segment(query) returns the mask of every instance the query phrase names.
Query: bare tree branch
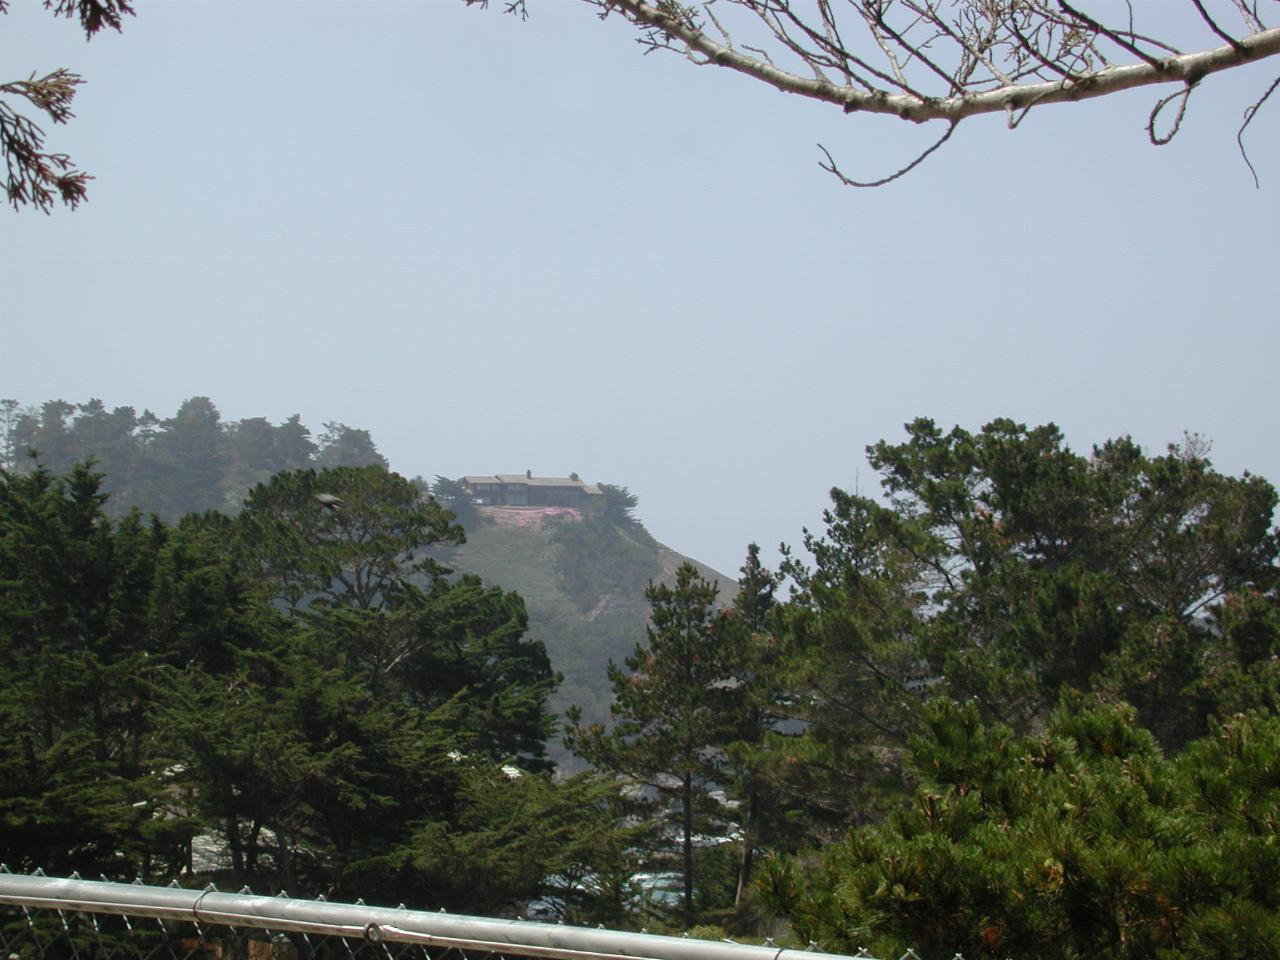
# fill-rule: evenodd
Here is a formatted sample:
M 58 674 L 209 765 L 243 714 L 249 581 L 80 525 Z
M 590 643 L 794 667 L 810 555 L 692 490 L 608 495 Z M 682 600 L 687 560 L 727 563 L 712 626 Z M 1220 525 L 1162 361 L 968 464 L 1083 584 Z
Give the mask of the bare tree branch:
M 1150 141 L 1153 145 L 1167 145 L 1177 134 L 1180 128 L 1190 96 L 1196 86 L 1196 82 L 1189 82 L 1183 90 L 1158 101 L 1149 116 L 1147 127 L 1148 134 Z M 1155 127 L 1159 115 L 1166 106 L 1175 99 L 1180 100 L 1177 112 L 1168 133 L 1164 135 L 1157 134 Z
M 1160 62 L 1154 57 L 1144 51 L 1131 40 L 1116 32 L 1110 30 L 1094 19 L 1076 9 L 1065 0 L 1059 0 L 1059 7 L 1075 20 L 1084 25 L 1092 32 L 1104 36 L 1157 70 L 1161 69 Z
M 1148 85 L 1196 80 L 1250 61 L 1280 54 L 1280 28 L 1260 30 L 1232 43 L 1195 52 L 1156 57 L 1141 50 L 1137 43 L 1109 28 L 1102 28 L 1102 35 L 1137 55 L 1140 62 L 1111 66 L 1085 75 L 1062 66 L 1063 56 L 1047 50 L 1048 42 L 1035 49 L 1063 75 L 1056 79 L 1036 82 L 967 84 L 962 93 L 938 96 L 897 92 L 886 86 L 869 90 L 861 86 L 808 78 L 715 41 L 685 19 L 672 16 L 667 9 L 644 0 L 586 0 L 595 5 L 619 12 L 641 27 L 661 32 L 668 40 L 699 52 L 707 63 L 745 74 L 784 92 L 838 105 L 846 111 L 888 114 L 916 122 L 934 120 L 957 121 L 981 114 L 1022 108 L 1032 102 L 1042 105 L 1082 101 Z M 792 4 L 786 0 L 736 0 L 737 5 L 754 14 L 783 12 L 793 16 Z M 990 50 L 1017 42 L 1012 32 L 990 41 Z M 1083 18 L 1076 25 L 1083 30 L 1098 22 L 1063 4 Z M 851 0 L 857 8 L 879 7 L 877 0 Z
M 1251 32 L 1261 31 L 1265 27 L 1257 15 L 1256 2 L 1253 4 L 1252 9 L 1246 0 L 1232 0 L 1233 5 L 1240 14 L 1242 19 Z
M 1187 0 L 1190 17 L 1205 28 L 1205 48 L 1185 53 L 1166 40 L 1139 30 L 1132 0 L 1123 0 L 1122 20 L 1112 26 L 1084 9 L 1079 0 L 704 0 L 701 6 L 714 28 L 715 37 L 703 30 L 694 7 L 671 0 L 585 0 L 606 16 L 616 12 L 640 29 L 646 50 L 669 49 L 690 57 L 698 64 L 726 68 L 792 94 L 839 106 L 846 113 L 885 113 L 911 122 L 946 121 L 948 131 L 915 161 L 890 176 L 873 181 L 857 181 L 842 174 L 827 150 L 823 167 L 851 187 L 889 183 L 915 167 L 949 139 L 959 121 L 985 113 L 1004 112 L 1015 129 L 1033 107 L 1083 101 L 1151 85 L 1178 83 L 1182 89 L 1158 101 L 1147 121 L 1151 142 L 1165 144 L 1180 131 L 1191 92 L 1207 76 L 1280 53 L 1280 28 L 1265 28 L 1254 0 L 1218 0 L 1236 9 L 1248 33 L 1238 38 L 1219 25 L 1206 0 Z M 1177 112 L 1167 132 L 1160 135 L 1155 126 L 1165 108 L 1177 100 Z M 1272 90 L 1246 114 L 1245 127 Z
M 1214 33 L 1226 41 L 1234 47 L 1240 50 L 1239 41 L 1235 38 L 1221 29 L 1205 8 L 1201 0 L 1191 0 L 1201 17 Z
M 931 146 L 925 150 L 910 163 L 889 176 L 873 181 L 859 181 L 849 178 L 839 170 L 832 156 L 824 145 L 818 145 L 826 156 L 828 162 L 818 164 L 821 168 L 834 175 L 846 186 L 865 188 L 872 188 L 885 185 L 909 173 L 947 142 L 960 122 L 956 121 L 948 125 L 946 132 Z
M 1247 154 L 1243 140 L 1243 136 L 1246 129 L 1252 121 L 1261 107 L 1280 85 L 1280 77 L 1277 77 L 1260 98 L 1245 111 L 1243 122 L 1237 133 L 1237 142 L 1242 156 L 1255 181 L 1255 189 L 1260 186 L 1258 176 Z

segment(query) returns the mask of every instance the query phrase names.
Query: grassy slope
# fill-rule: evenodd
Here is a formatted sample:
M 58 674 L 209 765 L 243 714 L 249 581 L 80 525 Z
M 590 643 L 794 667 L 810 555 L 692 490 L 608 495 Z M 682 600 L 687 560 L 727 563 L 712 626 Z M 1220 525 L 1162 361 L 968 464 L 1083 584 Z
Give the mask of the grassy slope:
M 590 721 L 607 721 L 610 691 L 605 669 L 610 660 L 620 663 L 644 637 L 650 608 L 643 594 L 648 582 L 648 575 L 634 576 L 598 594 L 572 596 L 565 573 L 574 558 L 565 556 L 565 547 L 554 540 L 549 530 L 538 526 L 518 526 L 484 522 L 467 531 L 467 542 L 450 559 L 456 569 L 480 575 L 485 581 L 519 593 L 526 602 L 530 620 L 530 636 L 546 643 L 554 668 L 565 676 L 552 705 L 558 713 L 576 703 Z M 628 538 L 631 550 L 640 546 L 651 555 L 655 579 L 671 582 L 678 566 L 688 558 L 660 544 L 646 543 L 643 537 Z M 702 576 L 720 584 L 720 601 L 731 602 L 737 582 L 693 560 Z

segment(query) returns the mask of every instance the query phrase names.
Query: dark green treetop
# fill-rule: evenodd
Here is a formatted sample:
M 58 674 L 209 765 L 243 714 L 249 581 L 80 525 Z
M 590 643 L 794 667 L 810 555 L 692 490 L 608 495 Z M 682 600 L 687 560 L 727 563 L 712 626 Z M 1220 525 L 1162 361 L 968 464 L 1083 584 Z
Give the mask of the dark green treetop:
M 143 708 L 149 655 L 148 602 L 156 549 L 163 541 L 163 532 L 130 515 L 116 526 L 104 515 L 100 476 L 83 464 L 61 479 L 39 469 L 22 476 L 0 470 L 0 847 L 10 865 L 26 869 L 118 871 L 138 868 L 145 848 L 142 824 L 147 814 L 134 805 L 155 789 L 151 769 L 153 749 Z
M 1280 808 L 1280 718 L 1258 712 L 1232 717 L 1171 762 L 1126 706 L 1071 700 L 1055 711 L 1042 735 L 1020 738 L 1005 726 L 985 726 L 975 705 L 936 701 L 925 712 L 924 732 L 912 742 L 911 761 L 922 782 L 911 801 L 880 826 L 862 827 L 823 851 L 819 863 L 771 860 L 762 886 L 768 900 L 794 923 L 798 934 L 839 952 L 866 946 L 879 954 L 908 942 L 923 954 L 980 957 L 1036 956 L 1052 960 L 1269 956 L 1280 954 L 1280 849 L 1274 812 Z
M 237 520 L 242 540 L 255 556 L 262 582 L 273 591 L 273 597 L 295 608 L 306 602 L 371 611 L 381 610 L 394 602 L 397 590 L 415 576 L 432 581 L 447 573 L 425 553 L 430 546 L 462 542 L 465 534 L 448 511 L 409 481 L 381 467 L 372 465 L 280 473 L 251 491 Z M 340 498 L 341 509 L 326 509 L 315 497 L 323 492 Z
M 368 430 L 353 428 L 335 420 L 323 423 L 325 433 L 321 434 L 315 460 L 315 466 L 323 467 L 376 465 L 385 468 L 389 466 L 388 462 L 377 450 Z

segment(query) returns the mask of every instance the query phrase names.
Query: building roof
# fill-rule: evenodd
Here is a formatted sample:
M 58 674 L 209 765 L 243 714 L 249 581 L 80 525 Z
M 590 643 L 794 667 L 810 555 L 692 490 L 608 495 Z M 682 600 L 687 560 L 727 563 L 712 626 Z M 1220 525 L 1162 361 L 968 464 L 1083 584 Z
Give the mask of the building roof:
M 577 488 L 589 495 L 599 495 L 603 493 L 597 485 L 566 477 L 531 477 L 524 474 L 501 474 L 497 475 L 483 476 L 470 475 L 463 477 L 463 482 L 468 484 L 497 483 L 512 486 Z

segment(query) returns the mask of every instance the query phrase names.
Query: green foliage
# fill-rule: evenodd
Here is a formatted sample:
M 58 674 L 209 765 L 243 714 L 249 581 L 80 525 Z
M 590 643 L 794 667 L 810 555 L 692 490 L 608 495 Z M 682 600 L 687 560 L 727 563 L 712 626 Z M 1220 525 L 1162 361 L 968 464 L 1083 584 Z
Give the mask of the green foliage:
M 267 651 L 240 652 L 230 675 L 212 676 L 193 670 L 168 672 L 157 707 L 157 718 L 172 737 L 181 768 L 174 785 L 189 790 L 206 821 L 222 827 L 235 878 L 260 877 L 287 889 L 342 889 L 355 896 L 350 874 L 363 876 L 361 864 L 403 839 L 418 821 L 453 816 L 457 787 L 448 753 L 462 743 L 445 723 L 390 701 L 376 699 L 359 678 L 346 672 L 304 636 Z
M 923 953 L 962 952 L 965 956 L 1116 957 L 1270 956 L 1280 950 L 1280 858 L 1275 811 L 1280 809 L 1280 719 L 1259 713 L 1234 717 L 1173 761 L 1166 759 L 1129 707 L 1072 701 L 1057 710 L 1040 737 L 1016 737 L 1006 726 L 985 726 L 975 705 L 936 701 L 925 712 L 924 732 L 912 741 L 911 760 L 922 781 L 912 800 L 882 825 L 858 829 L 803 867 L 793 861 L 770 862 L 763 887 L 769 901 L 793 920 L 798 934 L 833 950 L 884 949 L 910 941 Z
M 1026 733 L 1040 726 L 1064 689 L 1100 692 L 1136 705 L 1140 722 L 1169 750 L 1205 733 L 1210 716 L 1276 704 L 1276 578 L 1280 544 L 1271 525 L 1277 493 L 1257 476 L 1227 477 L 1215 472 L 1196 439 L 1149 457 L 1128 439 L 1109 442 L 1085 458 L 1067 449 L 1056 426 L 1032 428 L 1000 419 L 973 433 L 957 428 L 946 434 L 924 418 L 907 425 L 908 441 L 868 448 L 888 503 L 834 489 L 824 536 L 805 535 L 812 564 L 788 557 L 782 568 L 796 584 L 796 595 L 778 617 L 789 697 L 806 733 L 789 744 L 775 738 L 775 775 L 821 819 L 837 824 L 880 811 L 903 781 L 902 748 L 920 727 L 922 699 L 941 694 L 977 704 L 984 718 Z
M 560 570 L 564 590 L 583 613 L 591 612 L 603 597 L 612 594 L 626 594 L 661 573 L 656 544 L 639 523 L 620 522 L 606 514 L 601 517 L 588 517 L 581 519 L 550 517 L 543 522 L 550 529 L 552 542 L 560 547 Z
M 1062 683 L 1086 690 L 1095 675 L 1112 673 L 1116 692 L 1141 702 L 1143 719 L 1171 747 L 1203 732 L 1206 710 L 1199 702 L 1181 711 L 1165 689 L 1142 688 L 1149 673 L 1133 666 L 1153 648 L 1163 648 L 1159 684 L 1179 678 L 1178 693 L 1194 682 L 1204 662 L 1199 652 L 1218 641 L 1202 617 L 1231 594 L 1268 587 L 1276 577 L 1277 537 L 1271 526 L 1276 490 L 1257 477 L 1230 478 L 1214 472 L 1197 439 L 1150 458 L 1128 439 L 1108 442 L 1086 459 L 1068 450 L 1055 426 L 1028 429 L 1005 419 L 992 422 L 975 435 L 957 428 L 944 436 L 929 420 L 909 424 L 909 442 L 893 446 L 882 442 L 870 449 L 870 463 L 880 471 L 892 507 L 884 532 L 894 543 L 910 546 L 933 615 L 925 643 L 931 666 L 956 697 L 976 697 L 988 715 L 1022 728 L 1054 703 Z
M 320 437 L 314 465 L 324 468 L 343 466 L 379 466 L 385 469 L 390 465 L 376 449 L 369 431 L 350 427 L 340 422 L 330 421 L 323 424 L 325 431 Z
M 219 411 L 207 397 L 193 397 L 183 402 L 175 416 L 162 422 L 162 429 L 151 442 L 150 451 L 153 455 L 150 466 L 156 481 L 152 488 L 156 511 L 167 518 L 176 518 L 186 513 L 220 509 L 228 505 L 223 502 L 224 479 L 229 463 Z
M 415 871 L 442 906 L 472 913 L 490 914 L 509 910 L 516 903 L 547 896 L 558 906 L 564 921 L 624 924 L 630 912 L 628 881 L 635 868 L 631 845 L 643 830 L 619 823 L 617 787 L 597 777 L 579 776 L 558 784 L 545 774 L 521 774 L 516 770 L 460 760 L 455 762 L 460 780 L 461 813 L 446 831 L 437 824 L 423 824 L 412 836 L 411 844 L 392 849 L 373 864 L 378 870 L 388 865 L 402 876 Z
M 1056 429 L 997 421 L 975 433 L 912 422 L 906 442 L 871 447 L 885 500 L 834 490 L 822 532 L 771 572 L 751 545 L 732 609 L 717 610 L 715 588 L 685 564 L 668 585 L 650 583 L 648 639 L 606 674 L 614 696 L 612 729 L 575 715 L 568 742 L 603 775 L 553 781 L 546 751 L 556 681 L 543 638 L 571 670 L 632 649 L 635 584 L 661 573 L 659 549 L 634 517 L 635 497 L 610 487 L 600 514 L 521 530 L 485 523 L 467 545 L 446 485 L 435 496 L 373 463 L 316 470 L 305 427 L 254 421 L 222 426 L 209 401 L 193 397 L 171 421 L 56 403 L 26 415 L 5 407 L 6 457 L 32 437 L 66 457 L 90 434 L 136 489 L 203 475 L 165 509 L 257 478 L 240 514 L 188 513 L 169 527 L 128 512 L 112 520 L 105 480 L 83 465 L 60 478 L 33 463 L 0 475 L 0 848 L 17 865 L 168 877 L 193 867 L 197 837 L 226 849 L 218 880 L 507 913 L 538 897 L 569 920 L 622 924 L 646 907 L 634 875 L 678 866 L 685 882 L 680 927 L 696 919 L 741 932 L 755 916 L 750 880 L 799 936 L 832 949 L 917 947 L 923 955 L 1181 957 L 1280 955 L 1276 810 L 1280 808 L 1280 539 L 1272 525 L 1276 492 L 1260 478 L 1218 475 L 1195 439 L 1152 457 L 1124 439 L 1075 455 Z M 532 637 L 521 597 L 445 569 L 446 558 L 486 561 L 503 582 L 537 594 L 543 633 Z M 367 456 L 359 431 L 330 424 L 322 447 Z M 734 843 L 694 844 L 695 835 L 732 836 Z
M 0 847 L 13 868 L 165 878 L 198 869 L 235 884 L 439 904 L 515 910 L 553 874 L 619 874 L 629 836 L 605 816 L 617 793 L 600 781 L 557 784 L 546 777 L 545 741 L 553 730 L 545 702 L 556 682 L 541 644 L 524 639 L 526 617 L 520 598 L 467 577 L 454 580 L 422 551 L 462 535 L 449 514 L 400 478 L 374 467 L 284 473 L 254 492 L 241 516 L 189 515 L 173 528 L 131 516 L 108 520 L 99 476 L 79 466 L 62 480 L 39 468 L 27 474 L 0 473 Z M 574 901 L 583 916 L 606 912 L 602 895 Z M 336 513 L 314 498 L 320 491 L 338 491 L 342 504 Z M 216 867 L 204 859 L 211 844 L 226 854 Z
M 1274 954 L 1274 859 L 1266 859 L 1275 820 L 1206 824 L 1207 805 L 1188 784 L 1188 769 L 1213 770 L 1206 757 L 1239 734 L 1246 742 L 1272 743 L 1280 694 L 1280 616 L 1274 488 L 1256 476 L 1226 477 L 1214 471 L 1198 439 L 1151 457 L 1127 439 L 1109 442 L 1083 457 L 1067 449 L 1058 430 L 997 420 L 975 433 L 916 420 L 905 443 L 869 447 L 870 462 L 881 473 L 884 501 L 834 489 L 823 536 L 805 534 L 811 563 L 788 555 L 781 568 L 794 582 L 793 596 L 765 619 L 779 654 L 771 673 L 777 711 L 761 743 L 732 752 L 774 790 L 770 806 L 804 805 L 812 844 L 864 826 L 814 853 L 769 859 L 760 885 L 798 934 L 834 949 L 961 951 L 966 956 L 1193 956 Z M 1234 765 L 1241 784 L 1262 784 L 1259 805 L 1276 804 L 1270 764 L 1258 757 Z M 1086 693 L 1111 704 L 1080 705 Z
M 484 580 L 517 591 L 527 606 L 530 639 L 544 643 L 555 669 L 565 677 L 548 704 L 559 714 L 576 703 L 591 722 L 607 719 L 611 697 L 606 671 L 609 660 L 620 661 L 632 651 L 648 617 L 643 595 L 647 579 L 618 586 L 617 591 L 593 598 L 591 608 L 584 613 L 577 601 L 566 593 L 566 581 L 561 572 L 566 549 L 553 539 L 552 524 L 522 527 L 488 522 L 468 532 L 467 542 L 454 550 L 448 559 L 450 565 L 484 575 Z M 563 767 L 574 760 L 559 744 L 552 744 L 552 754 Z
M 379 611 L 396 605 L 399 590 L 415 576 L 437 581 L 445 572 L 425 553 L 436 544 L 457 544 L 465 538 L 462 530 L 443 507 L 401 476 L 373 465 L 280 473 L 251 491 L 237 520 L 238 535 L 271 598 L 296 609 L 311 604 Z M 339 497 L 340 509 L 326 509 L 316 496 L 321 494 Z
M 278 426 L 274 426 L 265 418 L 251 418 L 228 424 L 223 428 L 223 443 L 228 459 L 224 486 L 233 491 L 246 491 L 279 472 L 302 469 L 312 464 L 317 451 L 316 444 L 310 439 L 310 431 L 301 424 L 299 415 L 295 414 Z
M 617 523 L 624 523 L 634 521 L 633 511 L 638 505 L 638 498 L 634 495 L 624 486 L 608 484 L 600 484 L 600 489 L 604 497 L 605 507 L 604 514 Z
M 141 813 L 134 805 L 153 788 L 148 768 L 151 746 L 139 702 L 147 673 L 146 616 L 150 566 L 163 535 L 130 516 L 114 531 L 103 514 L 98 475 L 83 465 L 61 480 L 40 469 L 23 477 L 0 471 L 0 725 L 0 847 L 11 866 L 117 871 L 137 867 L 142 852 Z
M 269 600 L 286 604 L 335 655 L 347 671 L 362 676 L 367 687 L 378 697 L 395 697 L 424 710 L 447 709 L 459 729 L 466 730 L 492 759 L 545 767 L 544 742 L 554 729 L 545 703 L 556 683 L 543 644 L 524 639 L 528 621 L 521 599 L 467 576 L 455 581 L 426 551 L 436 545 L 461 543 L 464 534 L 450 513 L 408 481 L 375 465 L 281 474 L 252 491 L 236 522 L 241 540 Z M 327 510 L 315 496 L 323 491 L 341 498 L 341 508 Z
M 458 523 L 466 529 L 474 529 L 482 520 L 470 491 L 459 481 L 437 475 L 434 481 L 429 485 L 430 493 L 446 509 L 453 513 Z
M 647 592 L 652 610 L 647 644 L 638 645 L 623 669 L 610 663 L 609 675 L 614 691 L 614 727 L 607 731 L 602 724 L 582 725 L 575 714 L 567 745 L 589 762 L 648 792 L 645 802 L 658 816 L 672 823 L 680 843 L 680 865 L 684 881 L 683 921 L 686 928 L 694 923 L 694 833 L 715 829 L 718 806 L 709 794 L 723 764 L 722 747 L 732 734 L 730 713 L 723 708 L 732 697 L 730 666 L 720 634 L 721 617 L 715 612 L 716 587 L 699 577 L 695 568 L 686 562 L 677 572 L 674 588 L 652 583 Z
M 280 472 L 309 467 L 386 465 L 367 431 L 327 422 L 318 446 L 296 414 L 276 426 L 261 417 L 226 423 L 208 397 L 193 397 L 183 402 L 173 417 L 162 420 L 150 411 L 124 406 L 108 411 L 98 398 L 77 405 L 58 400 L 22 410 L 16 400 L 0 400 L 0 466 L 13 472 L 30 472 L 39 464 L 55 474 L 67 474 L 75 463 L 93 459 L 105 475 L 101 490 L 110 496 L 108 514 L 119 518 L 133 508 L 156 513 L 173 523 L 185 514 L 210 510 L 236 512 L 245 493 Z
M 758 545 L 751 543 L 741 573 L 738 592 L 722 620 L 720 635 L 731 679 L 725 705 L 732 730 L 725 748 L 725 762 L 720 775 L 726 794 L 733 802 L 725 817 L 734 823 L 737 842 L 716 848 L 716 858 L 723 862 L 730 853 L 736 855 L 728 903 L 716 906 L 733 906 L 738 915 L 727 921 L 737 926 L 749 913 L 747 902 L 758 850 L 795 850 L 801 843 L 807 821 L 797 804 L 776 787 L 776 752 L 771 749 L 771 736 L 793 711 L 784 694 L 787 678 L 777 628 L 781 606 L 774 596 L 783 578 L 761 564 Z

